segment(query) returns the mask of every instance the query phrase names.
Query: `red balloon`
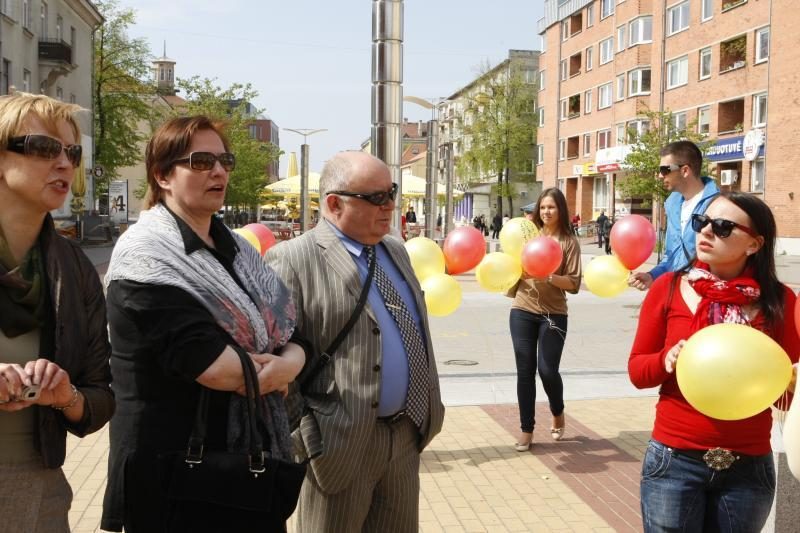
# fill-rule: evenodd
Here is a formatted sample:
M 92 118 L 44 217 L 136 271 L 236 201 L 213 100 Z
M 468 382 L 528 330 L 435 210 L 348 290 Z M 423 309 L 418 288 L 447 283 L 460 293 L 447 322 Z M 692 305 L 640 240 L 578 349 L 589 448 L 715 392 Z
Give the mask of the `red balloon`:
M 246 225 L 242 228 L 252 232 L 259 241 L 261 249 L 261 255 L 263 256 L 268 249 L 273 246 L 276 242 L 275 236 L 270 229 L 263 225 L 258 223 L 254 223 Z
M 800 296 L 799 296 L 796 301 L 795 305 L 794 314 L 794 318 L 797 331 L 800 332 Z
M 541 236 L 531 239 L 524 247 L 522 253 L 522 266 L 526 273 L 531 276 L 537 278 L 543 278 L 555 272 L 561 264 L 563 255 L 561 247 L 558 242 L 551 238 L 545 236 Z
M 457 228 L 449 233 L 444 243 L 443 250 L 448 274 L 454 275 L 466 272 L 476 267 L 482 260 L 486 252 L 486 242 L 481 231 L 471 226 L 465 226 Z
M 610 236 L 611 248 L 622 264 L 629 270 L 634 270 L 645 262 L 653 252 L 656 241 L 656 233 L 650 221 L 639 215 L 630 215 L 616 221 L 612 228 Z

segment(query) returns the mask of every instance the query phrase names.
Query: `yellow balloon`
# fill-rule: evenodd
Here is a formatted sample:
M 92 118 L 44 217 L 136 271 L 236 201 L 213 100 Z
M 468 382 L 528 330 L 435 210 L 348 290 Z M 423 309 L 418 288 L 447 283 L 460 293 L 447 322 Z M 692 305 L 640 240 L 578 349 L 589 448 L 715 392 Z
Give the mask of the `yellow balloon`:
M 601 297 L 613 297 L 618 295 L 624 291 L 627 287 L 627 280 L 630 273 L 616 256 L 611 255 L 597 257 L 590 261 L 584 270 L 584 279 L 588 289 L 594 294 Z
M 260 254 L 261 250 L 260 242 L 257 236 L 249 230 L 242 228 L 238 228 L 233 230 L 233 231 L 246 239 Z
M 423 237 L 416 237 L 409 240 L 405 243 L 405 247 L 409 255 L 413 269 L 419 281 L 421 281 L 434 274 L 443 274 L 445 271 L 445 260 L 443 252 L 437 243 L 430 239 Z
M 421 286 L 424 292 L 426 306 L 429 314 L 435 316 L 446 316 L 452 313 L 458 308 L 461 303 L 462 297 L 462 291 L 460 286 L 454 278 L 446 274 L 433 274 L 422 281 Z
M 503 252 L 519 260 L 521 259 L 521 254 L 525 244 L 531 239 L 538 236 L 539 232 L 535 225 L 530 221 L 523 217 L 518 217 L 508 221 L 502 228 L 499 235 L 500 244 Z
M 751 417 L 770 407 L 785 391 L 792 374 L 792 364 L 786 352 L 772 339 L 762 332 L 743 324 L 718 324 L 701 329 L 690 337 L 677 357 L 676 374 L 679 387 L 686 400 L 696 409 L 707 416 L 722 420 L 738 420 Z
M 494 252 L 485 255 L 481 263 L 477 266 L 475 271 L 476 279 L 480 286 L 491 292 L 505 292 L 513 286 L 519 279 L 522 273 L 522 268 L 519 260 L 503 252 Z

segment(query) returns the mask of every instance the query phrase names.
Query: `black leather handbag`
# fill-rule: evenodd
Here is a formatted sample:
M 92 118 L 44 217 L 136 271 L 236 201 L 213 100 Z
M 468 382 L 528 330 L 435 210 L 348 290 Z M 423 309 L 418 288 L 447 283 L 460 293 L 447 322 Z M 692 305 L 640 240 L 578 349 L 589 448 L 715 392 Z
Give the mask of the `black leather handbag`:
M 249 355 L 238 345 L 235 349 L 241 360 L 247 393 L 247 413 L 245 434 L 249 439 L 248 452 L 210 451 L 204 448 L 209 398 L 208 389 L 202 388 L 194 426 L 186 451 L 163 454 L 159 456 L 159 476 L 168 501 L 168 531 L 269 531 L 282 530 L 282 524 L 294 513 L 308 463 L 293 463 L 266 456 L 260 434 L 257 430 L 257 421 L 261 419 L 262 401 L 256 401 L 259 397 L 259 386 L 255 369 Z M 211 526 L 210 521 L 217 523 L 220 529 Z M 202 524 L 197 522 L 202 515 Z

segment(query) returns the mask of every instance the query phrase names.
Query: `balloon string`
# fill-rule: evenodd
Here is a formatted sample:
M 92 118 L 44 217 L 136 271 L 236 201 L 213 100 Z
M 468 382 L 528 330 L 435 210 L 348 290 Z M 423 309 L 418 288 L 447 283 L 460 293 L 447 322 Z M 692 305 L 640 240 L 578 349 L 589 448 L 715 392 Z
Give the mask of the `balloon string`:
M 565 342 L 566 330 L 558 327 L 552 319 L 549 312 L 545 311 L 542 313 L 540 313 L 545 319 L 548 323 L 548 328 L 557 332 L 561 338 L 561 340 Z M 536 307 L 542 310 L 544 309 L 540 302 L 539 297 L 540 293 L 536 285 L 537 282 L 534 279 L 532 285 L 532 290 L 535 294 L 533 299 Z

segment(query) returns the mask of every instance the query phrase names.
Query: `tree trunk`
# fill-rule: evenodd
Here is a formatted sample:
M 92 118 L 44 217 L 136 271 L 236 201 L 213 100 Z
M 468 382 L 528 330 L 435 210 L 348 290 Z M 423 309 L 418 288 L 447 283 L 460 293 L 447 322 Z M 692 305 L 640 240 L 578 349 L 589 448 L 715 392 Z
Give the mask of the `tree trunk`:
M 503 214 L 503 207 L 502 203 L 503 197 L 503 172 L 502 170 L 498 173 L 497 206 L 497 212 L 502 218 Z
M 509 174 L 510 176 L 510 169 L 506 167 L 505 172 L 505 178 L 506 192 L 508 201 L 509 217 L 512 218 L 514 217 L 513 204 L 513 198 L 511 192 Z

